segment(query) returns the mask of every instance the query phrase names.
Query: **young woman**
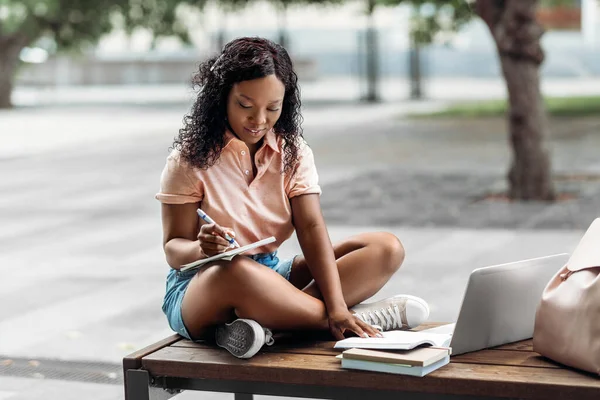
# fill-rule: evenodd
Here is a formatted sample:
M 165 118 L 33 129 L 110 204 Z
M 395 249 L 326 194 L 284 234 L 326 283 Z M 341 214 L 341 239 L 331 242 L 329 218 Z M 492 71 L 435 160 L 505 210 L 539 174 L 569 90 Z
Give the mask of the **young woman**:
M 220 55 L 201 64 L 194 81 L 200 88 L 198 96 L 177 137 L 162 174 L 160 192 L 155 196 L 162 204 L 163 242 L 167 261 L 170 266 L 163 309 L 173 330 L 191 340 L 204 338 L 216 328 L 216 343 L 240 358 L 252 357 L 265 343 L 271 344 L 271 330 L 313 329 L 330 331 L 336 339 L 342 339 L 347 332 L 366 337 L 380 335 L 378 328 L 385 330 L 414 327 L 428 318 L 429 308 L 424 300 L 404 294 L 370 304 L 358 304 L 378 292 L 398 269 L 404 258 L 403 245 L 393 234 L 381 232 L 359 234 L 332 246 L 320 207 L 318 177 L 312 152 L 302 137 L 299 88 L 289 55 L 281 46 L 261 38 L 239 38 L 227 44 Z M 275 242 L 234 258 L 210 263 L 197 271 L 180 273 L 180 265 L 226 251 L 230 245 L 224 237 L 228 234 L 243 246 L 273 235 Z M 286 261 L 278 258 L 277 249 L 295 230 L 303 253 Z M 197 213 L 199 207 L 216 222 L 202 225 Z

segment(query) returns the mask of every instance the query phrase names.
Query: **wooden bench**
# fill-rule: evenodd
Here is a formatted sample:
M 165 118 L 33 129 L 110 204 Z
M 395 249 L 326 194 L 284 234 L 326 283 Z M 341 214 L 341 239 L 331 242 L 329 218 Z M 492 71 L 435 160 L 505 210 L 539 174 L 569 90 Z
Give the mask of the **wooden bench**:
M 600 400 L 600 378 L 560 366 L 533 352 L 531 339 L 524 341 L 471 353 L 452 357 L 451 363 L 423 378 L 363 371 L 344 370 L 340 366 L 340 360 L 334 357 L 341 351 L 333 349 L 334 342 L 329 338 L 304 336 L 300 337 L 288 336 L 277 338 L 274 346 L 264 348 L 250 360 L 237 359 L 223 349 L 186 340 L 176 334 L 126 357 L 123 361 L 126 400 L 168 399 L 182 390 L 194 390 L 235 393 L 235 400 L 252 400 L 253 394 L 348 400 L 361 399 L 416 399 L 420 400 L 439 399 L 555 399 Z M 425 324 L 424 328 L 436 324 Z

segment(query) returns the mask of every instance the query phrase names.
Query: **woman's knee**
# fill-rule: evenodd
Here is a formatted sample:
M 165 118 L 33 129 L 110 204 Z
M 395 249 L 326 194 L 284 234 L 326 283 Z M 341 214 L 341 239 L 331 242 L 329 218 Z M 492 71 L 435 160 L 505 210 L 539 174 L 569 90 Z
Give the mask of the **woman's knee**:
M 208 298 L 213 302 L 216 308 L 232 308 L 246 297 L 249 290 L 252 291 L 259 281 L 257 272 L 258 266 L 252 264 L 253 262 L 245 257 L 235 257 L 234 259 L 209 266 L 206 270 L 202 271 L 197 278 L 191 282 L 186 295 L 196 294 L 202 297 L 203 299 Z
M 405 257 L 405 250 L 400 240 L 393 234 L 386 232 L 378 232 L 375 239 L 381 259 L 382 265 L 384 267 L 391 273 L 395 272 L 399 269 L 403 262 Z

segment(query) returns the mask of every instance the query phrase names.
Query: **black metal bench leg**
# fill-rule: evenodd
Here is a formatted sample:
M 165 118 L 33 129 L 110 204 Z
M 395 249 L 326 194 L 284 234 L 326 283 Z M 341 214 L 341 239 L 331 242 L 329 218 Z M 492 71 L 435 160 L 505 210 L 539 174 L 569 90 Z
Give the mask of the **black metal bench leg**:
M 235 393 L 234 398 L 234 400 L 253 400 L 253 394 L 249 393 Z
M 147 371 L 141 370 L 130 370 L 132 369 L 126 371 L 125 382 L 125 400 L 150 400 L 149 387 L 149 375 Z
M 179 390 L 166 390 L 159 387 L 153 387 L 150 383 L 150 377 L 147 371 L 143 370 L 127 370 L 125 378 L 125 400 L 165 400 L 169 399 L 179 392 Z

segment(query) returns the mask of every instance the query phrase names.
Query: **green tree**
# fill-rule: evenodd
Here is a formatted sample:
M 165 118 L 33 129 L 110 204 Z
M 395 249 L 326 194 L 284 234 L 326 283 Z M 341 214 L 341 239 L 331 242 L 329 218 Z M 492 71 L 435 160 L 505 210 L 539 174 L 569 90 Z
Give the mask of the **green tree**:
M 374 13 L 377 6 L 377 0 L 366 0 L 366 5 L 365 12 L 367 16 L 367 25 L 365 33 L 365 38 L 366 62 L 365 66 L 366 78 L 366 93 L 363 99 L 368 102 L 376 102 L 380 100 L 378 85 L 380 75 L 379 66 L 379 44 L 376 26 L 375 27 Z
M 220 20 L 220 25 L 217 32 L 216 37 L 216 47 L 219 51 L 224 47 L 226 43 L 227 19 L 227 14 L 244 8 L 253 0 L 220 0 L 222 1 L 217 1 L 222 13 Z
M 457 29 L 475 14 L 479 15 L 487 25 L 495 42 L 508 93 L 509 107 L 508 118 L 509 134 L 513 157 L 508 173 L 509 195 L 512 199 L 523 200 L 554 200 L 555 194 L 551 176 L 551 166 L 546 143 L 547 117 L 540 90 L 539 68 L 544 59 L 544 53 L 539 42 L 544 31 L 536 19 L 536 11 L 540 0 L 377 0 L 383 4 L 411 4 L 419 11 L 411 26 L 411 41 L 415 45 L 430 43 L 434 36 L 444 30 L 451 31 Z M 561 0 L 547 0 L 543 3 L 564 4 Z M 426 13 L 422 12 L 425 7 Z
M 21 52 L 25 47 L 34 45 L 43 38 L 49 41 L 60 51 L 82 51 L 92 48 L 99 38 L 116 28 L 124 29 L 129 32 L 138 27 L 144 28 L 154 33 L 155 37 L 176 35 L 184 41 L 188 41 L 188 30 L 184 22 L 185 17 L 179 8 L 187 6 L 201 8 L 207 0 L 0 0 L 0 108 L 11 108 L 11 95 L 17 70 L 20 64 L 19 57 Z
M 277 42 L 289 51 L 289 41 L 286 29 L 287 25 L 287 15 L 290 7 L 296 5 L 320 5 L 324 6 L 332 4 L 341 4 L 344 0 L 268 0 L 276 9 L 278 16 L 278 35 Z M 256 0 L 222 0 L 218 3 L 227 10 L 232 10 L 244 8 L 251 3 L 256 2 Z
M 463 25 L 473 18 L 474 13 L 469 3 L 465 0 L 376 0 L 379 4 L 387 6 L 396 6 L 402 4 L 409 5 L 412 11 L 409 28 L 409 37 L 410 49 L 409 54 L 410 88 L 410 98 L 417 99 L 422 98 L 421 69 L 421 49 L 434 41 L 437 36 L 443 33 L 450 33 L 458 31 Z
M 340 4 L 344 0 L 268 0 L 277 8 L 278 14 L 278 43 L 287 49 L 289 46 L 289 41 L 286 29 L 287 23 L 287 15 L 290 6 L 297 5 L 317 5 Z
M 510 186 L 510 197 L 514 199 L 529 200 L 554 200 L 555 193 L 551 177 L 551 165 L 546 143 L 547 127 L 547 114 L 541 95 L 539 70 L 544 58 L 544 52 L 540 43 L 544 30 L 536 19 L 537 0 L 476 0 L 475 7 L 478 15 L 485 21 L 495 42 L 502 70 L 507 86 L 509 105 L 508 115 L 509 135 L 513 153 L 512 161 L 508 175 Z

